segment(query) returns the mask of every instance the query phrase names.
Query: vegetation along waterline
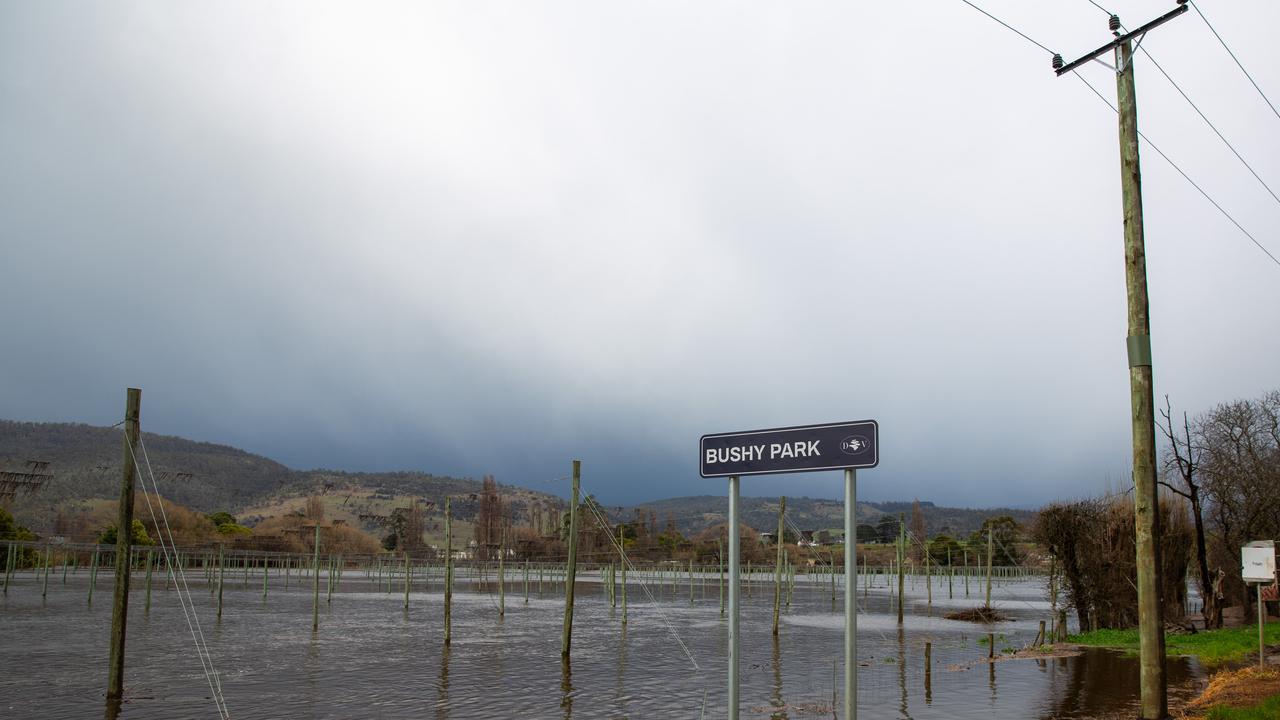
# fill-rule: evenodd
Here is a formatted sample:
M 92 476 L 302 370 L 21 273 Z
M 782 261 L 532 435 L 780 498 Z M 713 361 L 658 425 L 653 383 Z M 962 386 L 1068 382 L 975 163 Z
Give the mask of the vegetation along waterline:
M 1204 663 L 1211 665 L 1256 660 L 1258 647 L 1257 625 L 1245 625 L 1237 628 L 1212 629 L 1189 634 L 1177 633 L 1166 634 L 1166 654 L 1171 657 L 1180 656 L 1194 656 Z M 1138 645 L 1138 633 L 1136 629 L 1102 629 L 1069 636 L 1068 642 L 1081 645 L 1110 648 L 1136 652 Z M 1280 622 L 1270 622 L 1265 625 L 1264 641 L 1273 654 L 1280 643 Z

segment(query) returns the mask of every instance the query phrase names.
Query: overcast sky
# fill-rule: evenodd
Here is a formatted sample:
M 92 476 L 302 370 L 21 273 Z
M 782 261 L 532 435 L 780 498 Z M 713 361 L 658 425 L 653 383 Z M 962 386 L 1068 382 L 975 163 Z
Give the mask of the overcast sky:
M 584 487 L 609 504 L 726 491 L 725 481 L 698 479 L 697 440 L 704 433 L 865 418 L 881 422 L 881 467 L 859 474 L 860 499 L 1030 505 L 1119 486 L 1131 465 L 1125 298 L 1116 116 L 1076 77 L 1055 78 L 1046 53 L 957 0 L 909 3 L 541 0 L 372 2 L 0 2 L 0 418 L 113 424 L 122 416 L 126 386 L 142 387 L 144 429 L 243 447 L 298 468 L 399 469 L 477 476 L 564 493 L 571 458 L 584 459 Z M 1280 387 L 1280 269 L 1145 145 L 1143 167 L 1156 394 L 1193 413 Z M 1280 188 L 1280 123 L 1193 10 L 1151 34 L 1143 44 L 1272 187 Z M 1136 65 L 1141 129 L 1276 255 L 1280 255 L 1280 207 L 1143 56 Z M 1280 101 L 1280 3 L 1203 1 L 1202 9 L 1273 101 Z M 1070 60 L 1107 42 L 1106 16 L 1086 1 L 977 3 Z M 744 479 L 743 494 L 840 495 L 836 473 Z M 1131 28 L 1172 8 L 1173 1 L 1109 0 Z M 1094 63 L 1081 74 L 1113 100 L 1114 73 Z

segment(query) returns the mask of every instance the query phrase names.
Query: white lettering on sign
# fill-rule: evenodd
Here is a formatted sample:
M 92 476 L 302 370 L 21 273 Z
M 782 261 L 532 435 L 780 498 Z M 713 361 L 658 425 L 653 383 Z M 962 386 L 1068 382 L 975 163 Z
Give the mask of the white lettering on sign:
M 810 457 L 816 457 L 820 455 L 818 448 L 820 440 L 814 440 L 812 441 L 798 441 L 791 443 L 775 443 L 770 445 L 770 459 L 785 458 Z
M 766 445 L 761 444 L 726 448 L 712 448 L 706 449 L 706 464 L 733 462 L 743 462 L 763 459 Z

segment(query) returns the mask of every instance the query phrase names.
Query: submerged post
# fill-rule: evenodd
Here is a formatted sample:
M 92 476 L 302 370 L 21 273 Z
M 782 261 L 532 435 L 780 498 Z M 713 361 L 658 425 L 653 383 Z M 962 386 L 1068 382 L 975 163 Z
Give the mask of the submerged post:
M 900 512 L 899 523 L 899 536 L 896 550 L 897 560 L 897 623 L 902 626 L 904 618 L 904 596 L 905 585 L 904 570 L 906 550 L 906 540 L 904 518 Z
M 446 496 L 445 503 L 445 535 L 446 539 L 445 550 L 445 578 L 444 601 L 444 644 L 447 648 L 451 642 L 451 613 L 453 578 L 451 518 L 451 503 L 450 498 Z
M 618 526 L 619 563 L 621 570 L 621 592 L 622 614 L 622 624 L 625 626 L 628 620 L 627 613 L 627 561 L 625 553 L 625 540 L 621 522 Z
M 784 528 L 784 520 L 786 499 L 784 495 L 779 500 L 778 527 L 776 541 L 777 547 L 775 567 L 775 579 L 773 612 L 772 635 L 777 636 L 779 632 L 779 621 L 781 597 L 781 590 L 783 579 L 783 564 L 784 548 L 783 544 Z
M 127 624 L 128 599 L 131 563 L 130 563 L 136 466 L 134 460 L 134 454 L 140 431 L 140 389 L 128 388 L 124 426 L 124 445 L 122 483 L 118 507 L 115 580 L 112 620 L 110 634 L 109 671 L 107 695 L 108 702 L 119 702 L 123 695 L 125 641 Z
M 719 567 L 719 579 L 718 583 L 719 589 L 720 614 L 723 618 L 725 611 L 725 589 L 724 585 L 725 577 L 725 563 L 723 553 L 722 541 L 717 537 L 717 559 Z
M 986 576 L 985 607 L 990 607 L 992 586 L 993 554 L 993 527 L 988 527 L 988 543 Z
M 319 587 L 319 561 L 321 532 L 318 520 L 315 527 L 314 542 L 313 567 L 313 631 L 318 630 Z
M 857 630 L 856 601 L 857 556 L 856 551 L 856 469 L 845 469 L 845 554 L 844 558 L 845 566 L 845 669 L 844 680 L 845 684 L 844 703 L 845 717 L 849 720 L 857 720 L 857 685 L 856 634 Z
M 577 517 L 580 483 L 580 460 L 572 460 L 572 492 L 571 496 L 568 559 L 566 574 L 566 591 L 561 653 L 564 658 L 570 657 L 576 573 L 577 547 Z
M 153 556 L 153 551 L 148 550 L 147 557 L 146 587 L 145 604 L 144 609 L 149 612 L 151 602 L 152 586 Z
M 729 583 L 728 690 L 728 720 L 738 720 L 739 716 L 739 590 L 740 568 L 740 543 L 738 527 L 739 519 L 739 476 L 730 476 L 729 481 L 728 541 L 729 547 Z

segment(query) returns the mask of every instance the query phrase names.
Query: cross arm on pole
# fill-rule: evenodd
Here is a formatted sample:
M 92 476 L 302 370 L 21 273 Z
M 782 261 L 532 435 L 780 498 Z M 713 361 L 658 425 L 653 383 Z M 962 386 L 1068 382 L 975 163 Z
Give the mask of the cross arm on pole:
M 1188 11 L 1189 6 L 1181 1 L 1175 9 L 1126 34 L 1116 36 L 1114 40 L 1090 53 L 1055 70 L 1056 76 L 1062 76 L 1099 57 L 1114 50 L 1115 48 L 1136 38 L 1140 38 L 1149 31 L 1163 24 Z

